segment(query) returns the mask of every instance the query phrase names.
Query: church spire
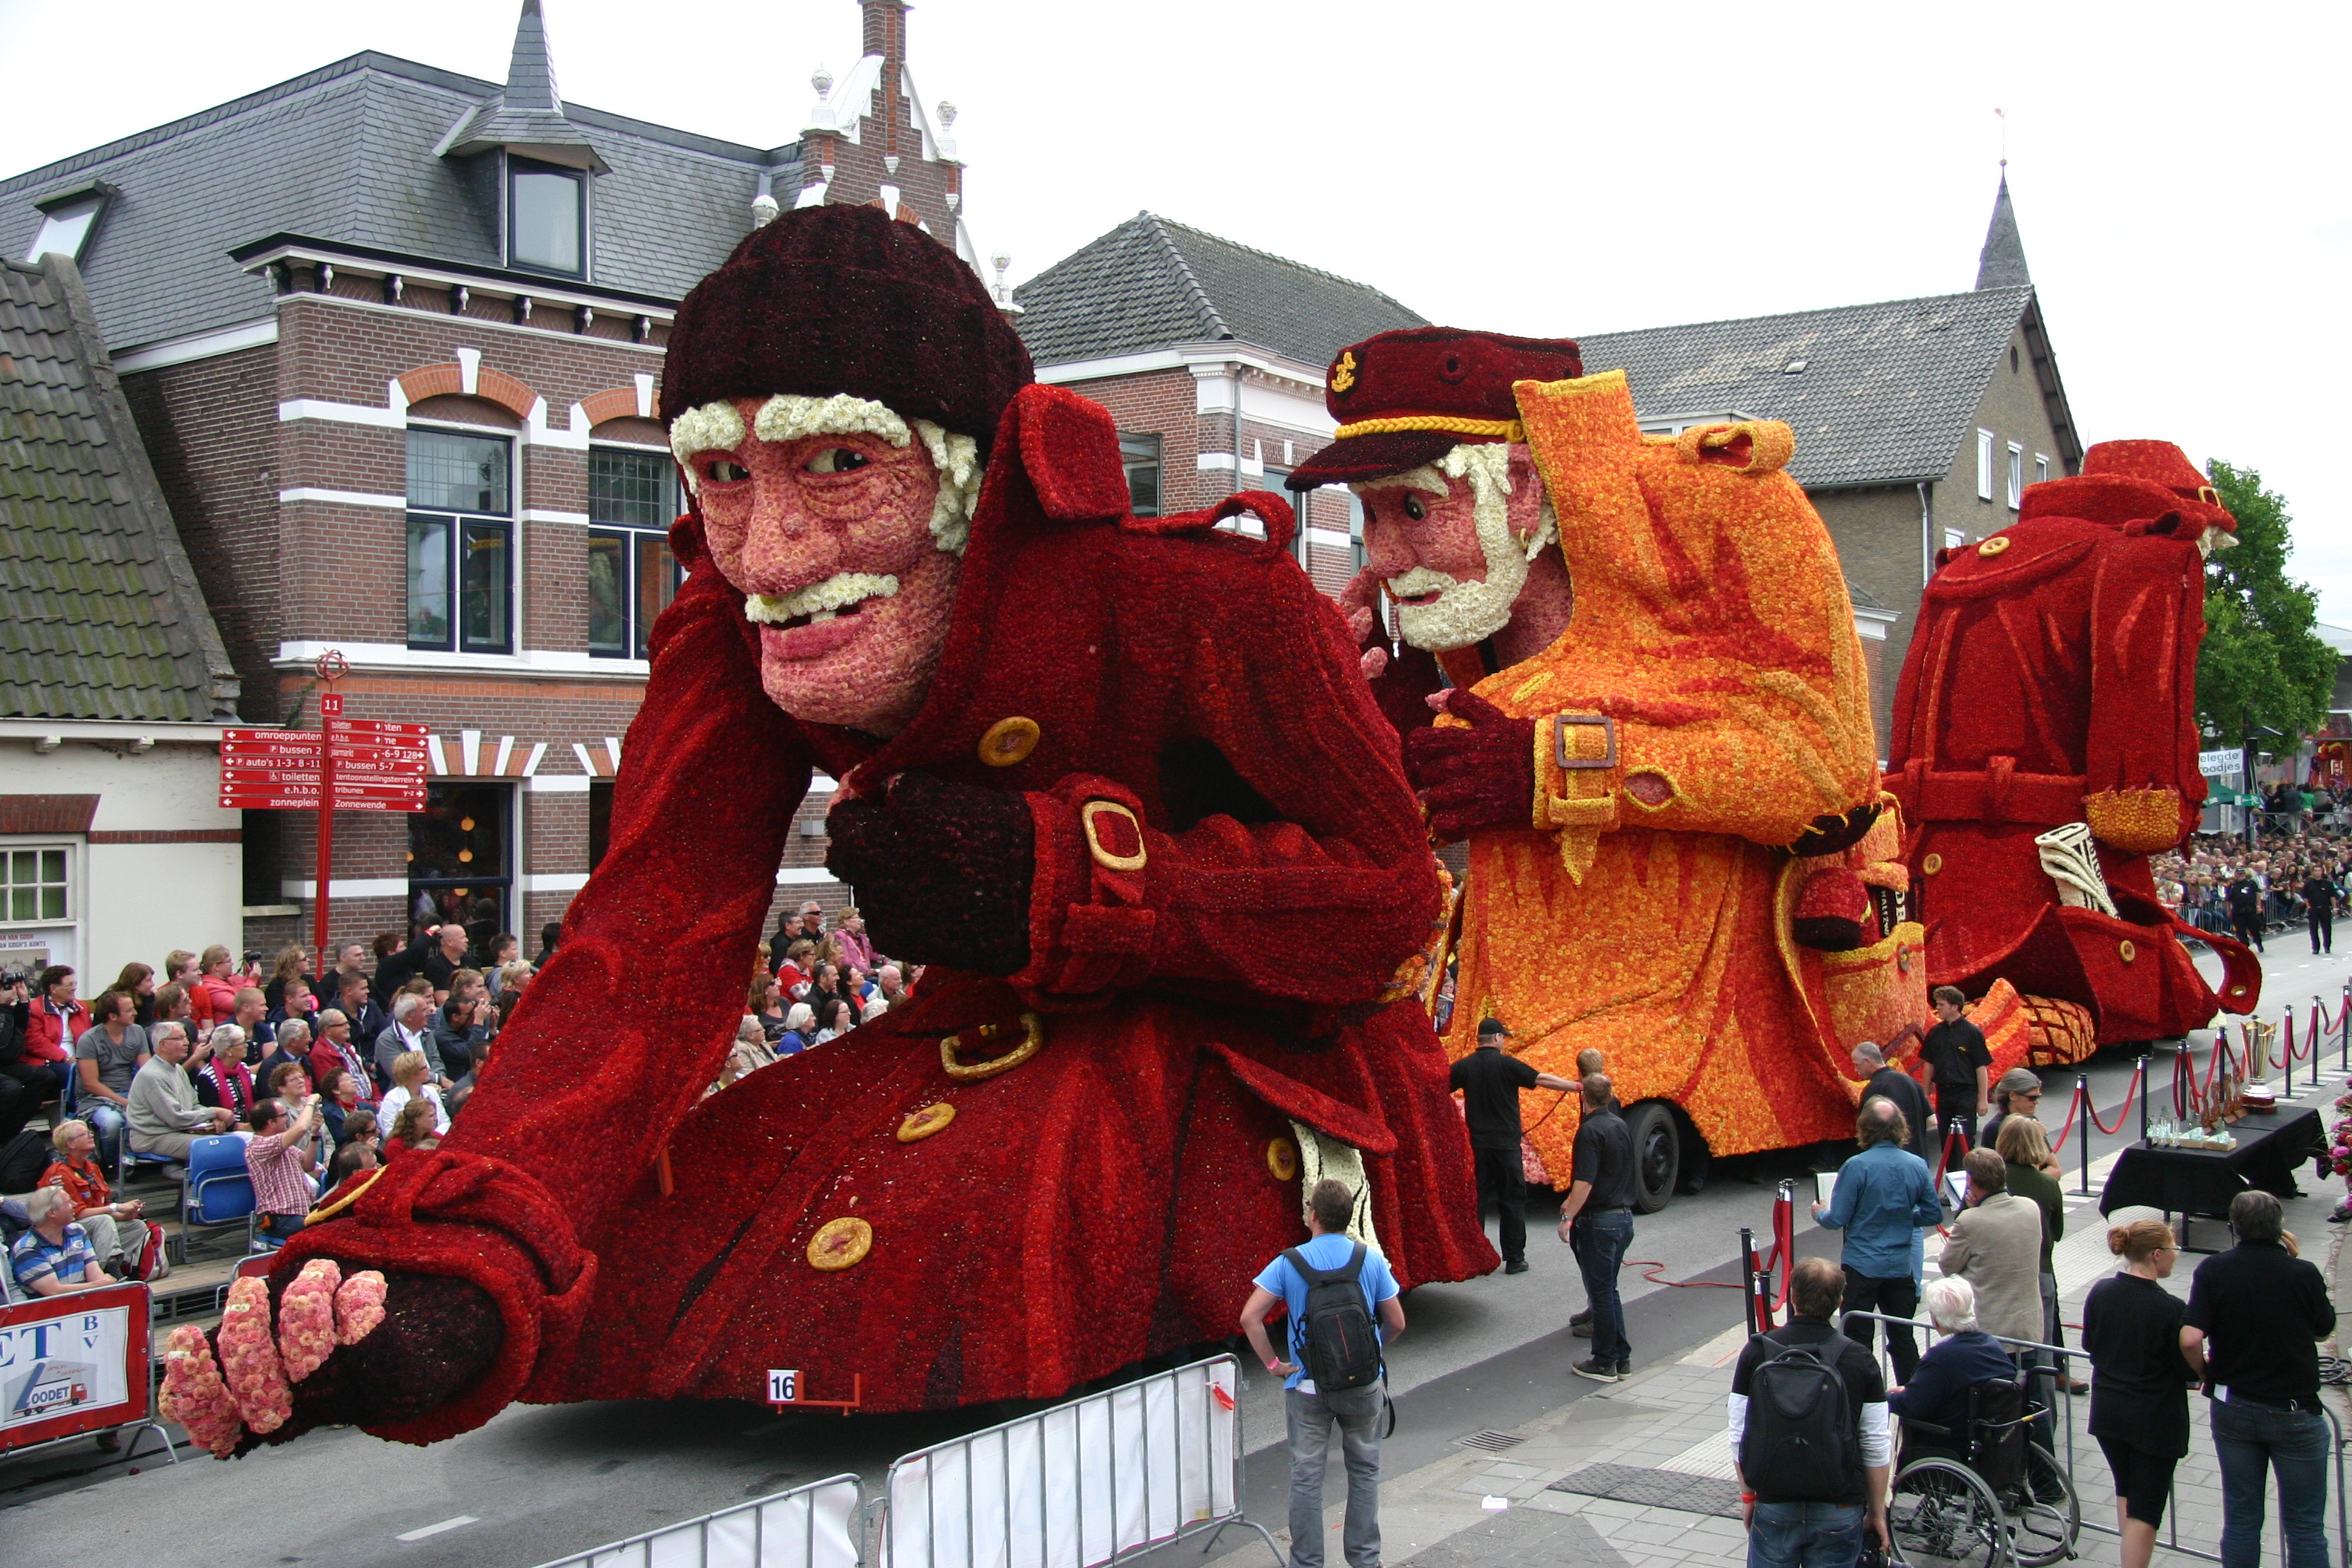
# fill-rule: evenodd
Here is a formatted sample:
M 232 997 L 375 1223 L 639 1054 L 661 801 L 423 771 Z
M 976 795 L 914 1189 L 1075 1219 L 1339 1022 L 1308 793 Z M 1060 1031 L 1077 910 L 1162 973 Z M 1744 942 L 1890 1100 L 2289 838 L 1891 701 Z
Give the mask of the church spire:
M 1977 290 L 2032 286 L 2007 183 L 2005 161 L 1993 211 L 1980 255 L 1979 268 L 1974 287 Z

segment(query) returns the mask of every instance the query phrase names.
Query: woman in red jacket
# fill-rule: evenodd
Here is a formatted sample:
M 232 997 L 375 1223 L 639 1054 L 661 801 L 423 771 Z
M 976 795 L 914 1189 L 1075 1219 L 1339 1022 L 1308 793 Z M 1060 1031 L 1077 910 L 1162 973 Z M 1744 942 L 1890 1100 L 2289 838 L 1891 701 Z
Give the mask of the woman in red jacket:
M 38 994 L 30 1005 L 26 1029 L 25 1060 L 44 1065 L 55 1079 L 55 1097 L 62 1099 L 71 1072 L 74 1043 L 89 1020 L 89 1009 L 77 1000 L 78 981 L 74 968 L 53 964 L 38 975 Z
M 215 943 L 205 950 L 200 960 L 201 973 L 190 992 L 193 1016 L 200 1031 L 232 1019 L 236 1013 L 236 997 L 240 986 L 230 948 Z

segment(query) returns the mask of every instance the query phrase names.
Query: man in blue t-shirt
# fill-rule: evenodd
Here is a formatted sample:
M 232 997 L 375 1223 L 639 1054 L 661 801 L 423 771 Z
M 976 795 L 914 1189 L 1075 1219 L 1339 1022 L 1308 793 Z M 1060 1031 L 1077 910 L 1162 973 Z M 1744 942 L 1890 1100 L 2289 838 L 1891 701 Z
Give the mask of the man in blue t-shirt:
M 1291 1468 L 1289 1515 L 1292 1568 L 1323 1568 L 1322 1489 L 1333 1426 L 1339 1427 L 1349 1481 L 1342 1552 L 1349 1568 L 1379 1568 L 1381 1557 L 1378 1514 L 1379 1450 L 1378 1423 L 1382 1386 L 1379 1381 L 1355 1389 L 1319 1392 L 1301 1366 L 1307 1282 L 1285 1257 L 1278 1257 L 1255 1278 L 1239 1325 L 1267 1371 L 1284 1374 Z M 1355 1194 L 1341 1181 L 1318 1181 L 1309 1198 L 1309 1240 L 1297 1250 L 1313 1269 L 1334 1269 L 1345 1266 L 1356 1244 L 1345 1234 L 1355 1209 Z M 1381 1255 L 1367 1247 L 1359 1279 L 1383 1344 L 1392 1342 L 1406 1327 L 1398 1284 Z M 1277 1304 L 1286 1310 L 1288 1359 L 1276 1356 L 1267 1334 L 1265 1321 Z

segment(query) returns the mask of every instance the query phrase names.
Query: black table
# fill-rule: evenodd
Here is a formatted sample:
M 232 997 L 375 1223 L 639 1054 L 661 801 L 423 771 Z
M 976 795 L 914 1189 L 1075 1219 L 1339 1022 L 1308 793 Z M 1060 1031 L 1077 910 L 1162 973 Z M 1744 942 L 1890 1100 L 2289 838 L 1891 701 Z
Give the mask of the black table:
M 2181 1244 L 2186 1250 L 2190 1217 L 2226 1218 L 2231 1200 L 2241 1192 L 2259 1188 L 2283 1199 L 2300 1195 L 2294 1172 L 2324 1149 L 2322 1121 L 2317 1109 L 2282 1110 L 2270 1126 L 2271 1119 L 2248 1117 L 2233 1126 L 2239 1146 L 2227 1152 L 2136 1144 L 2125 1149 L 2108 1176 L 2098 1205 L 2104 1216 L 2123 1206 L 2142 1205 L 2183 1216 Z

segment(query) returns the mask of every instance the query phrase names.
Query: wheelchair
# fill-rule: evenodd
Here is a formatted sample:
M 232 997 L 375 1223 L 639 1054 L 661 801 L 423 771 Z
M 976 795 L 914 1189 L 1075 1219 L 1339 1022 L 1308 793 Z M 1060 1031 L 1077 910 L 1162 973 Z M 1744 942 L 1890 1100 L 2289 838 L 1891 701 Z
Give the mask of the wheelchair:
M 1928 1423 L 1904 1421 L 1904 1452 L 1890 1490 L 1887 1516 L 1894 1558 L 1915 1568 L 2041 1568 L 2074 1555 L 2080 1525 L 2079 1504 L 2070 1480 L 2048 1448 L 2033 1440 L 2032 1429 L 2044 1412 L 2028 1398 L 2023 1381 L 1992 1380 L 1970 1388 L 1967 1429 L 1960 1435 Z

